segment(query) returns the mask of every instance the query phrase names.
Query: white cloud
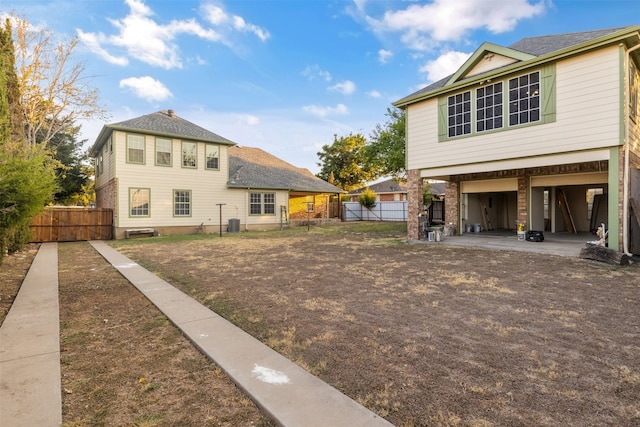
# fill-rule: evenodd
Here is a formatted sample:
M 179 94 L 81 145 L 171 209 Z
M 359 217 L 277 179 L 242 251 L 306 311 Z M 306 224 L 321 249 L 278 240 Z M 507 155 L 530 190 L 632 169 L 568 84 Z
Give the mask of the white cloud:
M 234 28 L 240 31 L 245 32 L 249 32 L 254 34 L 263 41 L 267 40 L 270 36 L 269 32 L 262 28 L 252 24 L 247 23 L 242 17 L 238 16 L 234 16 L 233 20 Z
M 239 124 L 244 125 L 252 126 L 256 126 L 260 125 L 260 118 L 254 115 L 250 114 L 243 114 L 238 116 L 238 120 Z
M 257 36 L 260 40 L 265 41 L 270 37 L 270 33 L 265 29 L 253 24 L 246 22 L 241 16 L 235 15 L 230 16 L 226 11 L 216 4 L 208 3 L 202 6 L 201 9 L 205 19 L 212 25 L 216 26 L 232 28 L 238 31 L 252 33 Z
M 121 80 L 119 84 L 120 88 L 130 89 L 136 96 L 149 101 L 163 101 L 173 96 L 167 87 L 159 81 L 149 76 L 144 76 L 142 77 L 132 77 Z
M 471 55 L 471 53 L 466 53 L 453 51 L 449 51 L 441 55 L 434 60 L 428 62 L 420 68 L 420 72 L 426 73 L 427 80 L 429 83 L 434 82 L 456 72 L 459 68 Z
M 308 105 L 303 107 L 303 111 L 304 111 L 318 117 L 322 117 L 323 118 L 334 115 L 344 115 L 348 114 L 348 108 L 343 104 L 338 104 L 334 107 L 326 106 Z
M 87 46 L 91 51 L 110 63 L 121 66 L 126 66 L 129 62 L 127 58 L 123 56 L 116 56 L 111 54 L 101 47 L 101 45 L 105 40 L 104 34 L 86 33 L 79 29 L 78 28 L 77 33 L 79 40 Z
M 378 61 L 384 64 L 388 62 L 393 56 L 393 52 L 384 49 L 380 49 L 378 52 Z
M 166 24 L 155 22 L 153 10 L 141 0 L 124 0 L 130 9 L 129 14 L 121 19 L 109 19 L 110 23 L 118 30 L 117 34 L 108 36 L 101 33 L 87 33 L 77 29 L 78 37 L 88 48 L 108 62 L 119 65 L 126 65 L 128 61 L 127 57 L 136 59 L 151 65 L 167 69 L 181 68 L 183 64 L 180 55 L 180 49 L 176 41 L 177 36 L 185 34 L 209 41 L 228 43 L 221 31 L 236 31 L 253 33 L 264 42 L 269 36 L 269 32 L 261 27 L 245 22 L 243 18 L 235 15 L 231 17 L 220 7 L 209 4 L 202 6 L 201 12 L 209 23 L 215 26 L 221 26 L 220 30 L 203 26 L 193 18 L 181 20 L 173 20 Z M 117 55 L 108 50 L 120 50 Z
M 317 77 L 329 83 L 332 79 L 332 76 L 330 72 L 323 70 L 317 64 L 311 65 L 313 66 L 308 66 L 303 70 L 302 75 L 306 77 L 310 81 L 314 81 Z
M 372 98 L 381 98 L 382 96 L 382 95 L 379 91 L 375 90 L 371 90 L 371 91 L 366 92 L 366 95 Z
M 329 90 L 334 91 L 341 93 L 345 95 L 349 95 L 354 93 L 356 89 L 356 84 L 349 80 L 344 80 L 346 81 L 340 82 L 338 83 L 333 86 L 329 87 Z
M 383 32 L 402 32 L 402 41 L 410 48 L 418 50 L 427 50 L 439 42 L 460 40 L 470 31 L 484 28 L 493 33 L 500 33 L 512 30 L 520 20 L 530 18 L 545 12 L 545 1 L 541 0 L 534 4 L 531 0 L 467 0 L 463 1 L 435 0 L 427 4 L 411 4 L 406 9 L 395 11 L 386 11 L 382 19 L 367 17 L 367 21 L 375 30 Z

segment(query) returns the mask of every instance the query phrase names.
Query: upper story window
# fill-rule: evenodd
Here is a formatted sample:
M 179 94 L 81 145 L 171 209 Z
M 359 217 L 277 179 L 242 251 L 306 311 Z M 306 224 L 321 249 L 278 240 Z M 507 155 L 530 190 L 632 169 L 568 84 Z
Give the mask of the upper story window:
M 529 74 L 517 77 L 509 80 L 509 126 L 513 126 L 540 121 L 541 116 L 540 109 L 540 72 L 535 72 Z
M 103 172 L 104 165 L 103 154 L 103 150 L 101 150 L 97 160 L 96 167 L 96 176 L 100 176 Z
M 471 92 L 467 91 L 453 96 L 449 96 L 447 101 L 448 121 L 448 136 L 452 137 L 469 134 L 471 133 Z
M 144 164 L 145 154 L 145 138 L 143 135 L 131 134 L 127 134 L 127 162 L 129 163 Z
M 188 142 L 182 141 L 182 167 L 189 168 L 197 168 L 197 144 L 194 142 Z
M 155 158 L 156 165 L 163 166 L 172 166 L 172 139 L 156 138 L 155 145 L 155 151 L 156 149 Z
M 205 144 L 206 169 L 213 170 L 219 170 L 219 146 L 211 144 Z
M 514 77 L 492 78 L 493 82 L 484 81 L 471 90 L 453 95 L 443 95 L 438 98 L 438 139 L 441 143 L 451 139 L 464 138 L 489 133 L 506 131 L 515 128 L 552 123 L 556 121 L 556 65 L 552 63 L 543 66 L 536 71 Z
M 503 127 L 503 82 L 492 84 L 476 89 L 476 128 L 477 132 L 481 132 L 489 130 L 498 129 Z

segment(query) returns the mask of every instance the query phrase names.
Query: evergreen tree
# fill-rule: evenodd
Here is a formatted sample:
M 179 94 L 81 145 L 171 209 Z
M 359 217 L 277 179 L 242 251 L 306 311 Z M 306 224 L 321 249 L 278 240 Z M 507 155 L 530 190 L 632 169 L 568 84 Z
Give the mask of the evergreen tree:
M 82 152 L 82 146 L 84 141 L 78 141 L 77 136 L 79 132 L 79 127 L 73 127 L 70 132 L 58 132 L 49 142 L 49 149 L 52 151 L 53 157 L 57 162 L 56 171 L 58 190 L 54 197 L 56 202 L 66 205 L 71 205 L 84 204 L 82 195 L 86 192 L 91 170 L 88 166 L 88 161 L 87 154 Z

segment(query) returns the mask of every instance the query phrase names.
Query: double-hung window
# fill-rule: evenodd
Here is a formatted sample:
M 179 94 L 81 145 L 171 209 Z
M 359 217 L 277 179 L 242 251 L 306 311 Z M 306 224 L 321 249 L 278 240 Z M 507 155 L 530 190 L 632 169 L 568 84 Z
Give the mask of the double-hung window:
M 182 166 L 186 168 L 197 168 L 197 144 L 194 142 L 190 142 L 182 141 Z
M 163 138 L 156 138 L 156 154 L 155 161 L 156 165 L 161 166 L 172 166 L 172 140 Z
M 249 203 L 250 207 L 250 215 L 275 215 L 275 193 L 250 193 Z
M 448 136 L 453 137 L 470 134 L 471 132 L 471 92 L 467 91 L 453 96 L 449 96 L 447 101 L 448 121 Z
M 174 190 L 174 216 L 191 216 L 191 190 Z
M 143 135 L 131 134 L 127 134 L 127 162 L 129 163 L 144 164 L 145 154 L 145 138 Z
M 150 214 L 150 189 L 146 188 L 129 188 L 129 195 L 130 217 L 148 217 Z
M 509 87 L 509 126 L 513 126 L 540 121 L 541 117 L 540 104 L 540 72 L 536 72 L 510 79 L 508 83 Z
M 211 170 L 219 170 L 219 146 L 212 144 L 205 144 L 206 169 Z
M 499 82 L 476 89 L 476 131 L 480 132 L 503 128 L 503 82 Z

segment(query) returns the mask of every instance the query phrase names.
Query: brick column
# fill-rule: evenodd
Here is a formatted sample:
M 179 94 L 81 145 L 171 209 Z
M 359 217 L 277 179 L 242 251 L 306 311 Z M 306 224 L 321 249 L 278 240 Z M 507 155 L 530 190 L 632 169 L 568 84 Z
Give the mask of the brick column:
M 408 240 L 419 240 L 419 219 L 418 215 L 423 211 L 423 205 L 422 180 L 418 169 L 413 169 L 407 171 L 407 191 L 408 209 L 407 236 Z
M 527 203 L 528 176 L 522 175 L 518 177 L 517 207 L 517 222 L 525 224 L 525 230 L 529 229 L 529 225 L 527 222 Z M 509 227 L 511 226 L 509 223 Z
M 444 215 L 445 225 L 455 225 L 455 230 L 454 234 L 458 235 L 461 234 L 461 228 L 459 222 L 459 207 L 460 205 L 458 197 L 458 182 L 445 181 Z

